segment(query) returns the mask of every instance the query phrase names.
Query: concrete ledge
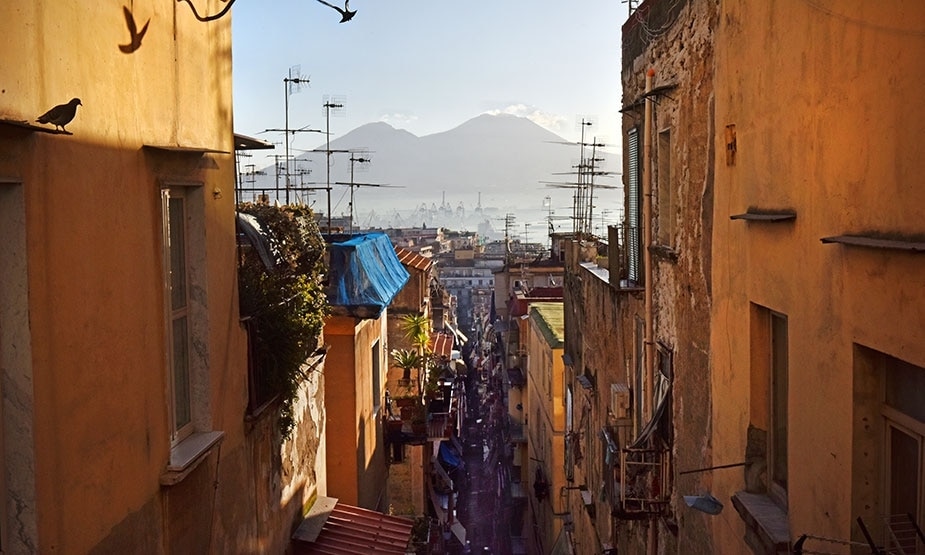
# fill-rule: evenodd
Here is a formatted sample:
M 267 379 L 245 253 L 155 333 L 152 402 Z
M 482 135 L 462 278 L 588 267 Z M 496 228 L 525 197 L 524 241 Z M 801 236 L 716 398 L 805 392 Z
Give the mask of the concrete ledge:
M 789 522 L 787 513 L 766 495 L 741 491 L 732 496 L 732 503 L 746 525 L 745 541 L 756 554 L 790 554 L 790 541 Z
M 223 439 L 224 432 L 220 431 L 195 433 L 185 439 L 171 449 L 170 458 L 165 472 L 161 475 L 160 482 L 164 486 L 172 486 L 183 480 L 205 457 L 208 452 Z

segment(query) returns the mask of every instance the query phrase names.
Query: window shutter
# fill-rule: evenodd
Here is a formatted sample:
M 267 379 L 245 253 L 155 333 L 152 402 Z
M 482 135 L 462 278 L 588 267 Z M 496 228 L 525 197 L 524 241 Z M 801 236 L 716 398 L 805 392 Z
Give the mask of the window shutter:
M 640 224 L 641 220 L 641 194 L 639 134 L 638 128 L 632 128 L 627 132 L 628 166 L 627 216 L 626 225 L 627 277 L 630 282 L 637 283 L 641 282 L 641 252 L 640 248 L 641 236 Z

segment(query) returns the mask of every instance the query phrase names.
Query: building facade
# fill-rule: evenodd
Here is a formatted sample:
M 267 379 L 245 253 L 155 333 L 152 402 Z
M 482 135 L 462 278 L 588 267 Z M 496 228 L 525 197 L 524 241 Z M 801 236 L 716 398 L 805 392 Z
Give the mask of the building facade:
M 526 535 L 529 553 L 550 553 L 558 542 L 571 543 L 564 535 L 566 528 L 564 500 L 560 494 L 566 486 L 564 462 L 565 407 L 563 385 L 564 367 L 562 358 L 564 343 L 564 326 L 561 303 L 539 303 L 531 304 L 529 338 L 527 343 L 526 390 L 527 403 L 524 407 L 527 421 L 526 428 L 528 455 L 527 470 L 533 494 L 528 496 L 528 524 L 533 533 Z
M 198 22 L 186 3 L 159 0 L 129 7 L 78 2 L 19 2 L 0 5 L 0 61 L 4 74 L 0 113 L 0 222 L 5 244 L 0 253 L 0 338 L 3 504 L 0 508 L 0 544 L 4 553 L 221 552 L 282 552 L 293 525 L 323 488 L 323 380 L 317 375 L 306 381 L 296 405 L 296 427 L 290 440 L 281 443 L 273 410 L 255 414 L 248 407 L 247 339 L 239 314 L 236 268 L 230 18 L 222 18 L 208 25 Z M 38 115 L 77 96 L 81 101 L 72 119 Z M 126 18 L 148 29 L 141 42 L 130 41 Z M 200 7 L 217 13 L 224 4 L 204 1 Z
M 818 538 L 867 543 L 861 522 L 878 545 L 893 552 L 918 553 L 924 546 L 914 537 L 892 539 L 886 515 L 909 515 L 920 528 L 925 524 L 923 466 L 925 350 L 925 279 L 920 208 L 925 205 L 925 191 L 916 184 L 925 167 L 915 136 L 925 127 L 925 107 L 917 100 L 925 80 L 925 62 L 917 53 L 925 49 L 925 6 L 914 3 L 871 6 L 861 1 L 815 2 L 788 1 L 769 4 L 724 1 L 716 30 L 716 126 L 712 141 L 716 152 L 715 227 L 713 267 L 712 339 L 713 456 L 716 463 L 745 462 L 745 467 L 714 472 L 712 492 L 731 508 L 712 520 L 718 553 L 741 553 L 748 545 L 754 553 L 778 553 L 807 533 L 806 550 L 832 551 L 838 546 Z
M 614 480 L 605 480 L 616 511 L 610 538 L 600 538 L 621 552 L 642 553 L 662 552 L 713 553 L 709 515 L 690 508 L 684 498 L 711 491 L 712 472 L 703 470 L 712 466 L 710 363 L 713 240 L 714 152 L 711 141 L 713 135 L 714 29 L 718 15 L 718 2 L 708 0 L 671 2 L 658 0 L 640 3 L 624 25 L 622 55 L 625 221 L 622 229 L 613 231 L 609 244 L 620 244 L 620 252 L 608 252 L 607 280 L 617 291 L 619 322 L 615 335 L 623 347 L 615 349 L 584 342 L 577 374 L 602 371 L 603 360 L 591 354 L 599 348 L 616 356 L 625 377 L 611 375 L 612 382 L 597 383 L 599 400 L 587 417 L 600 426 L 594 459 L 613 465 Z M 629 396 L 632 426 L 625 425 L 625 397 Z
M 330 495 L 347 504 L 378 511 L 388 509 L 388 458 L 383 424 L 386 411 L 385 394 L 390 363 L 388 339 L 388 307 L 410 279 L 387 236 L 382 233 L 365 234 L 330 237 L 330 272 L 328 291 L 331 312 L 325 324 L 325 339 L 330 347 L 326 361 L 328 434 L 327 445 L 328 490 Z

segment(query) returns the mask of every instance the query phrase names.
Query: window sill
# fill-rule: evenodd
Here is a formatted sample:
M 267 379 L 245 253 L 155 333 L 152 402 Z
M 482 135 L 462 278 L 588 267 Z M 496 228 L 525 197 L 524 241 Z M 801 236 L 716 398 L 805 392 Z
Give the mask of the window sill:
M 224 436 L 224 432 L 219 431 L 195 433 L 186 438 L 172 448 L 170 454 L 170 458 L 166 470 L 160 477 L 160 484 L 167 486 L 171 486 L 180 482 L 196 468 L 213 448 L 220 443 Z
M 790 535 L 788 514 L 767 495 L 751 493 L 741 491 L 732 496 L 732 503 L 746 525 L 745 541 L 756 554 L 785 554 L 790 553 Z

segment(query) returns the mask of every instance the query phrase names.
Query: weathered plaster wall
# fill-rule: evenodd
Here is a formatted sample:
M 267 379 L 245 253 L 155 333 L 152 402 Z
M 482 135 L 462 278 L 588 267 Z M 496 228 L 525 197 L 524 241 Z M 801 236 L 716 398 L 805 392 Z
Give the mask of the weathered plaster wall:
M 657 348 L 671 352 L 673 373 L 672 406 L 674 441 L 672 452 L 672 515 L 677 531 L 659 526 L 659 548 L 671 552 L 683 544 L 685 553 L 713 553 L 706 515 L 687 508 L 680 496 L 711 489 L 711 472 L 679 476 L 678 471 L 708 467 L 712 460 L 710 409 L 711 402 L 709 354 L 710 338 L 711 272 L 713 221 L 713 71 L 713 30 L 717 22 L 718 0 L 681 2 L 644 2 L 624 27 L 623 87 L 624 105 L 636 107 L 625 112 L 624 131 L 637 126 L 642 130 L 646 71 L 654 69 L 653 88 L 665 87 L 655 98 L 651 131 L 652 239 L 654 338 Z M 628 313 L 624 324 L 631 327 L 635 318 L 645 319 L 643 296 L 626 296 Z M 632 536 L 641 550 L 643 529 Z M 625 352 L 633 353 L 631 341 Z

